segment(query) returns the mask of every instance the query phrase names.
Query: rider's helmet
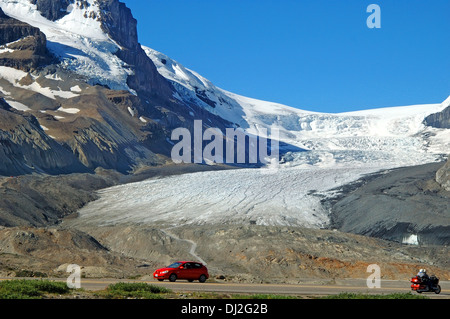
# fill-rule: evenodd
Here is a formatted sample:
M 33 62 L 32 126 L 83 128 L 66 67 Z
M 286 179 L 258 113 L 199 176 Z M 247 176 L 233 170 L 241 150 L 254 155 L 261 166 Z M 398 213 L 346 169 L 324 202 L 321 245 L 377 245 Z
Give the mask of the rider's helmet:
M 420 269 L 417 275 L 421 277 L 425 275 L 426 273 L 426 269 Z

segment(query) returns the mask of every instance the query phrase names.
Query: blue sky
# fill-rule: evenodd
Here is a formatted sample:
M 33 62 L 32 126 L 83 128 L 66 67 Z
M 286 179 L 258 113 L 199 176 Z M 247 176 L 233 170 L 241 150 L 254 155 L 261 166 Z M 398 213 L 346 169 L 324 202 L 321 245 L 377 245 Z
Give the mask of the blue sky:
M 123 0 L 132 11 L 137 20 L 140 43 L 162 52 L 212 81 L 215 85 L 231 92 L 254 98 L 276 102 L 303 109 L 321 112 L 342 112 L 369 108 L 431 103 L 440 103 L 450 95 L 450 0 L 371 0 L 147 0 Z M 381 29 L 368 29 L 366 22 L 370 14 L 365 11 L 371 3 L 379 4 L 381 11 Z

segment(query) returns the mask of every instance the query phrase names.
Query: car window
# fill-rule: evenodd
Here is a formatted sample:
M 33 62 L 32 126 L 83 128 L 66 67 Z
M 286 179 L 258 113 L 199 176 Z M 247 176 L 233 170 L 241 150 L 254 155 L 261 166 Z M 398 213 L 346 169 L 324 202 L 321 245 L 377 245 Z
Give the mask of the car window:
M 177 263 L 174 263 L 168 266 L 167 268 L 177 268 L 183 263 L 179 262 L 175 262 Z
M 202 268 L 202 265 L 198 263 L 195 263 L 194 266 L 194 268 Z

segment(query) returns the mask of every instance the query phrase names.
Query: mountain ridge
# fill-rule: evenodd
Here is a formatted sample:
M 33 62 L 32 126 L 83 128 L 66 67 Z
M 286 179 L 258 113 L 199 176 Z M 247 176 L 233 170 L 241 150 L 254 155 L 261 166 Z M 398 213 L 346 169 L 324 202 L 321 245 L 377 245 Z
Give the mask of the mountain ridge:
M 47 50 L 59 59 L 27 75 L 1 65 L 0 96 L 9 104 L 23 112 L 32 114 L 44 128 L 44 132 L 72 151 L 77 160 L 89 170 L 99 167 L 117 169 L 123 173 L 132 171 L 142 165 L 153 165 L 170 161 L 170 150 L 173 144 L 170 140 L 172 130 L 179 127 L 188 128 L 193 134 L 194 120 L 202 120 L 204 129 L 214 126 L 224 132 L 228 128 L 243 128 L 247 134 L 259 136 L 274 129 L 280 130 L 282 161 L 297 165 L 331 165 L 349 162 L 363 164 L 369 161 L 412 165 L 441 160 L 445 155 L 445 131 L 437 124 L 450 107 L 450 98 L 440 104 L 406 107 L 402 109 L 389 108 L 338 114 L 327 114 L 301 110 L 275 103 L 257 100 L 237 95 L 219 88 L 197 73 L 188 69 L 163 54 L 141 45 L 138 40 L 137 23 L 128 7 L 118 0 L 98 1 L 37 1 L 19 0 L 15 2 L 0 0 L 0 8 L 13 19 L 22 19 L 36 28 L 47 38 Z M 438 117 L 431 126 L 427 121 L 434 113 Z M 417 154 L 414 158 L 406 154 L 412 150 Z M 10 43 L 3 50 L 10 50 Z M 33 105 L 38 100 L 40 105 Z
M 172 129 L 181 126 L 192 127 L 193 123 L 185 123 L 184 114 L 188 114 L 181 102 L 172 98 L 172 87 L 158 72 L 139 44 L 137 37 L 136 21 L 124 4 L 117 1 L 66 1 L 63 6 L 55 6 L 53 1 L 31 1 L 21 0 L 16 3 L 1 0 L 0 5 L 9 21 L 20 19 L 32 23 L 27 28 L 47 39 L 47 48 L 58 60 L 32 69 L 24 68 L 21 73 L 4 62 L 0 68 L 0 98 L 4 98 L 4 103 L 9 104 L 8 112 L 14 109 L 34 116 L 49 137 L 71 151 L 76 160 L 85 168 L 80 171 L 92 171 L 97 167 L 110 168 L 125 173 L 144 165 L 153 165 L 167 161 L 171 145 L 167 140 Z M 0 173 L 9 176 L 31 171 L 22 167 L 16 169 L 1 167 Z M 218 117 L 210 116 L 211 123 L 224 128 L 227 122 Z M 21 55 L 21 50 L 10 49 L 12 43 L 6 43 L 5 50 Z M 55 16 L 55 11 L 68 10 L 64 14 Z M 28 165 L 24 158 L 25 166 L 41 166 L 38 162 L 34 165 Z M 158 159 L 153 150 L 161 154 L 162 158 Z M 40 172 L 53 173 L 52 168 Z M 52 17 L 49 21 L 44 17 Z M 75 169 L 71 172 L 81 172 Z

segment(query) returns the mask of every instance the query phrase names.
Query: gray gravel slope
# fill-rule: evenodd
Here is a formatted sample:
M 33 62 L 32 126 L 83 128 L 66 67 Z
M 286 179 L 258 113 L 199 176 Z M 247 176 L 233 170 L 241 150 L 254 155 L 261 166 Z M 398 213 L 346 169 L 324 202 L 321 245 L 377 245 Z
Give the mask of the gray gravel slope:
M 400 242 L 412 235 L 417 235 L 420 244 L 431 244 L 446 245 L 450 244 L 450 193 L 435 181 L 436 171 L 442 167 L 444 163 L 434 163 L 419 166 L 396 169 L 365 177 L 352 185 L 348 185 L 344 190 L 344 194 L 324 203 L 331 207 L 331 227 L 343 231 L 386 239 Z

